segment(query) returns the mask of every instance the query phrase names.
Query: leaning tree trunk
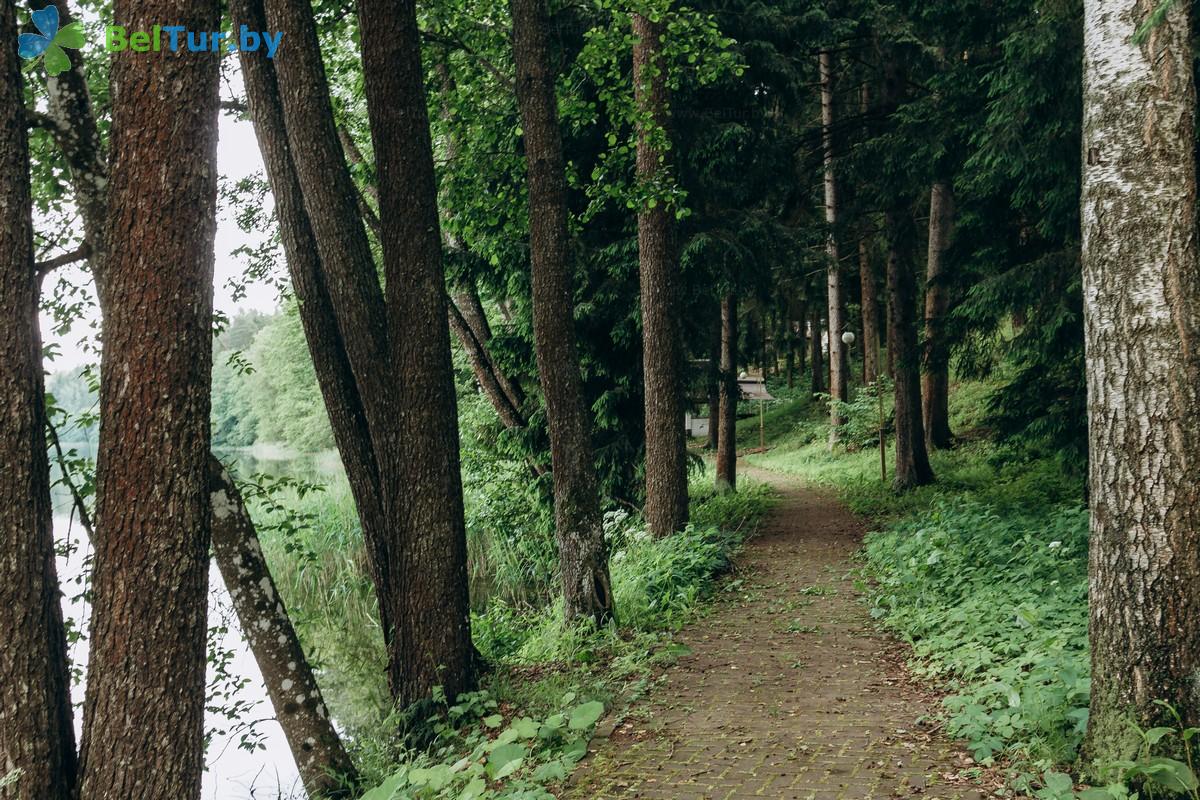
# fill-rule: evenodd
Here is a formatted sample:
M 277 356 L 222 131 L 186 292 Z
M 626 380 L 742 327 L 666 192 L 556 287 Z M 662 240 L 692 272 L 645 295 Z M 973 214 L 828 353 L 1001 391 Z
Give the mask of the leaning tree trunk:
M 887 272 L 889 296 L 889 350 L 895 357 L 895 382 L 894 391 L 896 442 L 896 460 L 893 487 L 899 492 L 932 482 L 934 477 L 928 458 L 923 429 L 920 384 L 920 361 L 916 325 L 916 280 L 911 256 L 914 237 L 914 223 L 906 208 L 893 208 L 885 213 L 888 242 Z
M 574 304 L 568 256 L 569 250 L 565 169 L 548 35 L 549 21 L 542 0 L 511 0 L 517 97 L 524 131 L 529 187 L 529 210 L 535 349 L 549 427 L 554 485 L 556 528 L 566 619 L 592 618 L 600 623 L 613 615 L 613 600 L 591 444 L 591 424 L 584 399 L 573 315 Z
M 638 239 L 643 350 L 645 421 L 646 521 L 653 536 L 664 536 L 684 528 L 688 519 L 687 452 L 683 422 L 685 385 L 679 297 L 679 267 L 674 244 L 673 206 L 662 194 L 669 178 L 667 167 L 669 150 L 667 64 L 662 51 L 667 28 L 665 21 L 655 22 L 636 12 L 632 18 L 635 41 L 633 55 L 635 95 L 639 116 L 636 162 L 638 180 L 656 200 L 653 206 L 643 205 L 638 211 Z
M 287 739 L 307 794 L 313 798 L 349 798 L 357 775 L 329 715 L 312 670 L 270 572 L 252 520 L 234 481 L 214 456 L 209 461 L 209 487 L 211 492 L 213 553 L 247 641 L 259 667 L 279 723 Z
M 392 631 L 390 581 L 387 576 L 388 546 L 392 532 L 383 511 L 379 475 L 367 417 L 342 336 L 314 232 L 304 202 L 303 193 L 288 141 L 274 61 L 261 52 L 239 51 L 239 57 L 247 99 L 275 204 L 275 213 L 292 286 L 298 301 L 299 315 L 337 449 L 344 467 L 369 555 L 368 564 L 378 600 L 381 628 L 389 649 Z M 245 25 L 251 30 L 268 30 L 262 0 L 230 0 L 230 11 L 236 25 Z
M 948 349 L 945 339 L 945 318 L 949 304 L 949 293 L 946 274 L 946 254 L 953 234 L 954 218 L 954 197 L 952 183 L 943 180 L 935 182 L 931 189 L 925 303 L 925 328 L 923 341 L 921 386 L 923 419 L 927 445 L 931 449 L 946 449 L 952 444 L 952 434 L 949 424 L 948 396 L 949 392 Z
M 740 392 L 737 380 L 737 299 L 735 294 L 727 293 L 721 298 L 721 318 L 722 324 L 720 370 L 719 425 L 716 464 L 716 489 L 721 492 L 736 490 L 736 461 L 737 457 L 736 424 L 737 404 Z
M 398 530 L 389 571 L 396 581 L 397 594 L 393 620 L 395 655 L 400 661 L 400 682 L 395 693 L 402 706 L 427 699 L 439 685 L 450 699 L 473 687 L 475 663 L 470 631 L 465 522 L 461 480 L 456 398 L 450 347 L 435 176 L 415 2 L 388 3 L 384 0 L 359 0 L 365 94 L 377 167 L 388 328 L 389 356 L 394 373 L 393 389 L 399 414 L 396 447 L 377 450 L 377 456 L 406 491 L 385 494 L 385 509 Z
M 833 127 L 834 123 L 832 53 L 826 49 L 819 52 L 819 67 L 821 90 L 823 158 L 824 162 L 824 209 L 827 228 L 826 236 L 829 349 L 829 391 L 831 399 L 829 446 L 833 448 L 839 440 L 839 428 L 845 422 L 836 404 L 848 400 L 848 362 L 846 350 L 841 338 L 844 331 L 844 302 L 842 294 L 840 264 L 836 230 L 838 215 L 836 177 L 834 167 Z
M 1105 764 L 1135 756 L 1142 741 L 1135 727 L 1178 726 L 1158 701 L 1170 703 L 1183 717 L 1184 727 L 1200 725 L 1200 457 L 1200 274 L 1197 270 L 1196 187 L 1194 128 L 1196 105 L 1188 4 L 1174 4 L 1141 44 L 1134 44 L 1134 33 L 1157 5 L 1085 0 L 1085 22 L 1082 232 L 1089 416 L 1091 523 L 1090 585 L 1091 705 L 1086 758 Z
M 810 335 L 809 344 L 810 356 L 809 360 L 811 372 L 810 391 L 814 395 L 824 392 L 824 365 L 823 358 L 821 316 L 819 310 L 811 310 L 809 318 Z
M 101 411 L 90 651 L 81 756 L 81 800 L 199 797 L 203 764 L 207 599 L 211 511 L 208 484 L 212 306 L 217 165 L 218 54 L 157 58 L 126 51 L 112 61 L 113 111 L 107 237 L 113 243 L 101 287 L 104 342 L 101 367 Z M 113 17 L 140 30 L 168 19 L 191 30 L 217 30 L 221 9 L 213 0 L 117 0 Z
M 6 43 L 0 56 L 0 233 L 0 364 L 0 406 L 5 412 L 0 417 L 0 483 L 0 627 L 5 637 L 0 656 L 0 780 L 14 770 L 21 770 L 15 783 L 0 790 L 4 800 L 71 800 L 76 776 L 75 741 L 70 702 L 67 654 L 54 551 L 48 462 L 46 453 L 44 388 L 38 313 L 38 280 L 34 268 L 28 146 L 20 65 L 13 43 L 18 35 L 13 4 L 6 2 L 0 9 L 0 40 Z

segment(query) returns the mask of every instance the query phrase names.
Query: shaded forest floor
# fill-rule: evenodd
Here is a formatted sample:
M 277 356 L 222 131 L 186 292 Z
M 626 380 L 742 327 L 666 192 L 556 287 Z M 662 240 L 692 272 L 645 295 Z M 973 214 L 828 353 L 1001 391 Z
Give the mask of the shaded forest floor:
M 692 798 L 707 800 L 760 797 L 830 800 L 916 796 L 936 798 L 979 798 L 981 794 L 962 773 L 979 774 L 964 751 L 929 725 L 934 703 L 911 683 L 902 664 L 904 649 L 874 625 L 855 585 L 853 557 L 862 542 L 864 524 L 827 493 L 801 485 L 796 479 L 742 465 L 743 474 L 774 486 L 782 498 L 740 555 L 735 573 L 713 613 L 682 630 L 676 640 L 692 651 L 663 673 L 646 701 L 603 730 L 593 755 L 575 774 L 566 798 Z

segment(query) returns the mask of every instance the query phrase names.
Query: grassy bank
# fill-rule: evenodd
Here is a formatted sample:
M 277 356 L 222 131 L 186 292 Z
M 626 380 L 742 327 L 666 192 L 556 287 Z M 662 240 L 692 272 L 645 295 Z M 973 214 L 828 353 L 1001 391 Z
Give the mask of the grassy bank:
M 653 669 L 677 657 L 672 634 L 702 612 L 740 545 L 771 504 L 767 487 L 748 485 L 736 494 L 714 495 L 711 472 L 696 475 L 691 486 L 692 525 L 674 537 L 650 538 L 640 517 L 618 509 L 605 514 L 617 622 L 602 628 L 565 626 L 554 586 L 544 577 L 555 573 L 552 533 L 539 525 L 545 514 L 476 506 L 468 509 L 473 594 L 477 594 L 472 624 L 476 646 L 490 667 L 477 692 L 460 698 L 442 698 L 443 714 L 424 720 L 434 740 L 431 749 L 407 750 L 397 732 L 414 721 L 389 712 L 384 674 L 384 651 L 352 503 L 345 485 L 301 494 L 286 486 L 275 509 L 260 498 L 258 513 L 266 555 L 308 651 L 320 666 L 320 679 L 331 711 L 346 733 L 366 782 L 378 787 L 369 800 L 405 797 L 524 798 L 549 797 L 546 787 L 562 780 L 581 756 L 591 729 L 601 714 L 640 695 Z M 514 527 L 501 531 L 494 521 L 506 520 Z

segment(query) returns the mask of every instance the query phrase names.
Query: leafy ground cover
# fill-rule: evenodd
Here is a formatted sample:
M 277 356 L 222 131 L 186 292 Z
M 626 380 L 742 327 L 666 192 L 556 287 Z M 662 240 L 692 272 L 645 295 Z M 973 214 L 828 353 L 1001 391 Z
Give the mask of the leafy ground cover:
M 1195 732 L 1164 729 L 1144 732 L 1146 746 L 1140 760 L 1115 764 L 1085 764 L 1079 753 L 1087 723 L 1090 681 L 1087 636 L 1088 515 L 1084 506 L 1081 467 L 1042 452 L 1030 442 L 999 445 L 977 428 L 987 397 L 987 384 L 968 384 L 952 394 L 954 429 L 967 434 L 957 448 L 931 455 L 938 484 L 897 496 L 881 478 L 877 440 L 870 432 L 878 429 L 877 398 L 867 389 L 842 408 L 849 417 L 847 447 L 828 449 L 828 426 L 819 407 L 796 405 L 779 409 L 779 416 L 791 415 L 792 425 L 769 452 L 750 456 L 750 462 L 833 488 L 853 511 L 873 518 L 880 529 L 868 536 L 862 555 L 864 573 L 870 578 L 872 614 L 881 624 L 912 645 L 912 670 L 946 690 L 941 712 L 946 731 L 965 742 L 981 765 L 1003 765 L 1015 790 L 1048 799 L 1078 796 L 1089 798 L 1197 794 L 1189 741 Z M 1100 786 L 1079 789 L 1072 774 L 1085 776 Z

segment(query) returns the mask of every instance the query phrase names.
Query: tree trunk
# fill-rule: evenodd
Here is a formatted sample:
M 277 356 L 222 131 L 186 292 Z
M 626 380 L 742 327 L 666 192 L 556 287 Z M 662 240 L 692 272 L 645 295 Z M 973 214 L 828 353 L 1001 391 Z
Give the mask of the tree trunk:
M 824 377 L 821 316 L 819 310 L 812 310 L 809 317 L 810 337 L 809 341 L 810 351 L 811 384 L 810 385 L 811 393 L 815 395 L 824 392 Z
M 1156 701 L 1171 703 L 1183 717 L 1183 727 L 1200 726 L 1200 458 L 1200 275 L 1197 271 L 1196 188 L 1194 125 L 1196 105 L 1188 4 L 1175 4 L 1140 46 L 1131 40 L 1155 5 L 1085 1 L 1082 233 L 1089 417 L 1091 524 L 1090 584 L 1091 704 L 1085 755 L 1102 763 L 1134 757 L 1143 741 L 1134 727 L 1179 726 Z
M 835 402 L 831 404 L 829 446 L 832 450 L 839 440 L 839 428 L 845 421 L 835 403 L 848 401 L 848 363 L 846 349 L 841 339 L 844 329 L 844 301 L 842 296 L 840 262 L 836 231 L 838 220 L 837 192 L 834 162 L 833 127 L 834 123 L 833 92 L 833 59 L 830 50 L 821 50 L 819 54 L 819 67 L 821 90 L 823 156 L 824 162 L 824 209 L 827 228 L 826 241 L 827 266 L 826 271 L 828 308 L 830 395 Z
M 95 553 L 92 580 L 92 616 L 80 783 L 81 800 L 199 797 L 203 767 L 207 597 L 211 507 L 208 490 L 212 307 L 217 164 L 218 54 L 190 54 L 185 58 L 154 58 L 127 51 L 112 57 L 113 112 L 107 237 L 113 243 L 101 285 L 104 343 L 102 352 Z M 140 31 L 168 19 L 191 30 L 216 31 L 221 16 L 217 2 L 117 1 L 112 15 Z
M 881 350 L 880 319 L 875 268 L 871 258 L 870 243 L 867 232 L 869 221 L 863 220 L 859 234 L 858 247 L 863 340 L 861 344 L 863 355 L 864 383 L 869 384 L 878 381 L 881 376 L 881 368 L 880 360 Z M 871 105 L 870 82 L 863 81 L 860 91 L 860 114 L 864 121 L 870 119 Z M 866 133 L 870 137 L 872 127 L 865 123 Z
M 508 402 L 517 410 L 523 409 L 525 401 L 525 394 L 517 380 L 510 377 L 495 361 L 488 350 L 493 334 L 476 287 L 472 285 L 465 290 L 455 294 L 454 301 L 475 337 L 479 341 L 492 364 L 496 379 Z
M 84 59 L 81 50 L 66 49 L 72 67 L 56 76 L 46 76 L 47 113 L 55 123 L 52 133 L 62 153 L 70 173 L 75 203 L 80 213 L 85 242 L 90 246 L 89 263 L 98 286 L 103 279 L 103 263 L 108 244 L 105 240 L 104 227 L 107 210 L 107 167 L 88 88 Z M 56 0 L 52 3 L 35 0 L 30 4 L 34 9 L 52 4 L 58 9 L 61 29 L 76 20 L 66 0 Z
M 719 302 L 717 312 L 713 319 L 711 330 L 709 354 L 707 399 L 708 403 L 708 434 L 707 449 L 715 452 L 719 446 L 719 417 L 721 376 L 722 332 L 723 328 Z
M 721 304 L 721 317 L 722 325 L 720 366 L 721 372 L 719 406 L 719 426 L 716 465 L 716 487 L 719 492 L 736 490 L 736 461 L 737 457 L 736 424 L 737 403 L 740 395 L 737 379 L 737 297 L 731 292 L 723 296 Z
M 0 727 L 0 779 L 16 769 L 22 772 L 14 784 L 0 790 L 5 800 L 71 800 L 76 778 L 75 738 L 70 703 L 66 644 L 55 561 L 45 429 L 44 387 L 38 312 L 38 282 L 34 267 L 28 149 L 20 64 L 13 44 L 18 34 L 13 5 L 7 2 L 0 11 L 0 40 L 8 43 L 0 57 L 0 218 L 0 361 L 4 366 L 0 373 L 0 456 L 0 592 L 0 630 L 4 631 L 4 646 L 0 650 L 0 704 L 4 719 Z
M 888 242 L 888 257 L 887 272 L 889 296 L 889 352 L 895 356 L 895 384 L 894 388 L 896 443 L 896 461 L 893 487 L 899 492 L 932 482 L 934 477 L 927 455 L 922 419 L 920 383 L 920 352 L 918 346 L 916 324 L 916 280 L 911 255 L 915 231 L 913 220 L 905 208 L 893 208 L 885 213 Z
M 674 206 L 668 203 L 662 190 L 670 182 L 669 163 L 667 64 L 662 54 L 662 41 L 666 34 L 666 25 L 636 13 L 632 15 L 634 42 L 633 55 L 635 98 L 639 116 L 636 162 L 638 182 L 649 189 L 656 200 L 652 208 L 644 204 L 638 211 L 638 238 L 644 374 L 646 499 L 644 512 L 651 535 L 664 536 L 682 529 L 688 521 L 687 451 L 683 425 L 685 385 L 679 297 L 679 267 L 674 245 Z
M 393 690 L 401 706 L 428 699 L 438 685 L 452 699 L 474 685 L 474 651 L 470 634 L 465 522 L 460 468 L 456 397 L 451 359 L 436 186 L 415 1 L 388 4 L 385 0 L 359 0 L 365 94 L 377 167 L 388 327 L 389 359 L 393 369 L 398 439 L 391 448 L 377 448 L 377 458 L 406 490 L 385 493 L 384 506 L 398 533 L 389 570 L 396 583 L 393 655 L 399 662 L 399 684 Z
M 339 327 L 317 243 L 304 202 L 302 190 L 288 142 L 274 63 L 261 52 L 239 51 L 239 56 L 250 112 L 272 190 L 281 239 L 306 339 L 338 451 L 347 475 L 368 552 L 368 563 L 378 600 L 381 628 L 390 653 L 392 636 L 390 580 L 388 576 L 388 551 L 393 532 L 383 511 L 381 482 L 366 413 Z M 262 0 L 231 0 L 230 9 L 236 27 L 245 24 L 251 30 L 268 30 Z
M 807 367 L 807 361 L 808 347 L 805 333 L 808 317 L 807 302 L 802 300 L 799 304 L 797 312 L 794 316 L 795 322 L 799 330 L 794 335 L 796 346 L 797 366 L 798 372 L 802 375 Z
M 524 133 L 529 186 L 529 215 L 535 345 L 538 369 L 546 404 L 554 482 L 556 528 L 566 619 L 592 618 L 600 623 L 612 616 L 613 602 L 591 442 L 591 423 L 584 399 L 573 315 L 574 304 L 568 256 L 569 248 L 565 167 L 548 35 L 549 21 L 542 0 L 511 0 L 517 96 Z
M 948 348 L 944 333 L 945 317 L 949 304 L 945 258 L 953 235 L 954 219 L 954 197 L 952 184 L 945 180 L 934 183 L 931 189 L 926 292 L 925 297 L 925 333 L 923 342 L 921 387 L 924 429 L 929 449 L 946 449 L 953 443 L 949 423 L 948 396 L 949 389 Z
M 878 381 L 881 375 L 880 358 L 879 310 L 877 298 L 875 269 L 871 259 L 869 245 L 865 236 L 861 236 L 858 243 L 859 253 L 859 270 L 861 298 L 863 340 L 862 344 L 864 371 L 864 383 L 872 383 Z
M 350 798 L 349 788 L 356 780 L 356 772 L 331 721 L 312 670 L 271 575 L 254 526 L 236 484 L 214 456 L 209 461 L 213 553 L 247 641 L 259 667 L 279 723 L 287 739 L 307 793 L 314 798 Z
M 785 338 L 785 372 L 786 384 L 789 389 L 794 388 L 795 382 L 795 358 L 796 354 L 795 337 L 792 327 L 792 322 L 790 317 L 785 320 L 786 329 Z
M 447 304 L 450 328 L 454 333 L 470 362 L 476 381 L 504 424 L 508 428 L 524 428 L 527 422 L 520 408 L 513 403 L 512 399 L 502 386 L 500 372 L 491 357 L 484 342 L 480 340 L 461 309 L 457 297 Z

